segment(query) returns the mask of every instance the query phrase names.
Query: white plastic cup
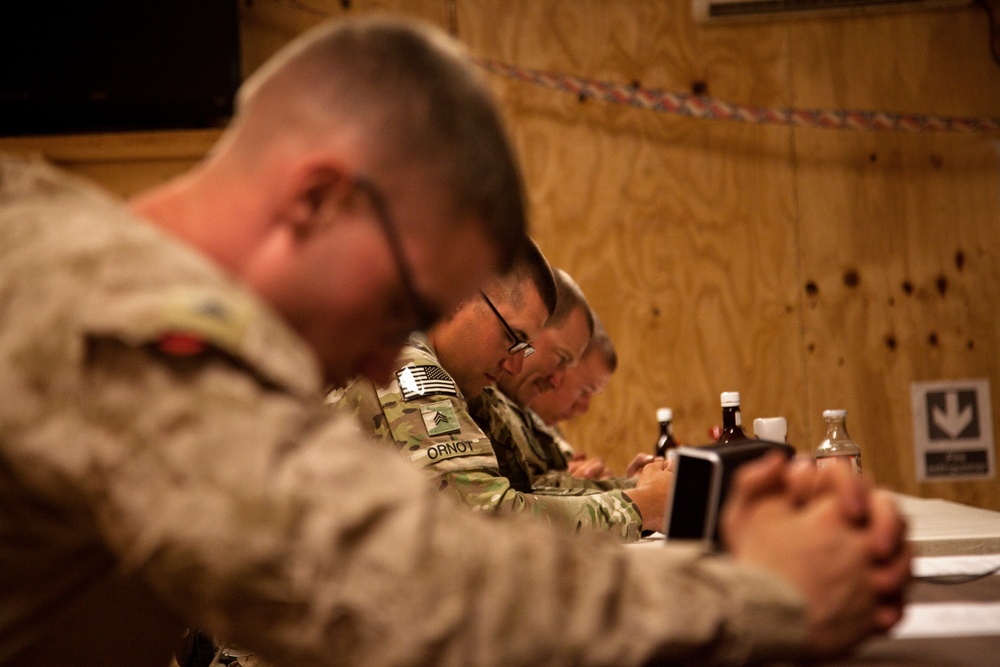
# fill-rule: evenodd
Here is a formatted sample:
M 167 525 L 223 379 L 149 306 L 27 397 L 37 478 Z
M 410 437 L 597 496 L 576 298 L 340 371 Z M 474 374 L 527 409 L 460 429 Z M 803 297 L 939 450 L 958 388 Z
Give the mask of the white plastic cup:
M 782 443 L 786 442 L 787 428 L 787 423 L 785 417 L 771 417 L 769 418 L 758 418 L 754 419 L 753 426 L 755 436 L 759 439 Z

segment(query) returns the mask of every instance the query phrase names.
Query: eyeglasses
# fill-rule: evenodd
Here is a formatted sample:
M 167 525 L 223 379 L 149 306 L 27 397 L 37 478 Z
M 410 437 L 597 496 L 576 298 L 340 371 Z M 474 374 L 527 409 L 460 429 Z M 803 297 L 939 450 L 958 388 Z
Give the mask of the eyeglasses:
M 486 303 L 496 316 L 503 327 L 506 333 L 513 343 L 507 350 L 511 356 L 523 351 L 525 358 L 536 352 L 534 348 L 529 342 L 522 340 L 520 336 L 513 330 L 500 313 L 496 307 L 484 292 L 480 291 L 482 297 Z
M 410 306 L 416 319 L 416 330 L 427 330 L 442 317 L 439 308 L 416 290 L 412 271 L 404 255 L 398 229 L 391 217 L 386 200 L 380 189 L 364 176 L 356 175 L 353 179 L 354 184 L 367 195 L 377 219 L 385 235 Z

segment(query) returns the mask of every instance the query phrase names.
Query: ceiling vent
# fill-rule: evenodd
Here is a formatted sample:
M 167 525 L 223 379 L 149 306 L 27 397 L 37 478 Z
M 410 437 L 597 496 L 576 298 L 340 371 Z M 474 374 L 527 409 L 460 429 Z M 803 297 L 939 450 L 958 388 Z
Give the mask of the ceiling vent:
M 976 0 L 691 0 L 695 20 L 704 23 L 717 23 L 742 20 L 768 20 L 807 17 L 869 14 L 896 11 L 963 7 L 971 5 Z

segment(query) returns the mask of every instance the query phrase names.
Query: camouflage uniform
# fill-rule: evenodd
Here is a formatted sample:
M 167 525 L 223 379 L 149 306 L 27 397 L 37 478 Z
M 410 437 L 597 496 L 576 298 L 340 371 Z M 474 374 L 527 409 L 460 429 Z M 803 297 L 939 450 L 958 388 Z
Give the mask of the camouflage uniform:
M 548 434 L 552 439 L 554 444 L 558 449 L 561 454 L 563 459 L 568 463 L 577 452 L 568 441 L 559 426 L 546 424 L 542 418 L 533 410 L 528 410 L 533 419 L 535 428 Z
M 401 353 L 395 380 L 385 387 L 377 387 L 367 379 L 357 379 L 344 391 L 334 393 L 332 402 L 339 408 L 355 414 L 365 428 L 382 441 L 395 443 L 411 462 L 427 471 L 437 482 L 438 487 L 454 494 L 475 511 L 524 513 L 546 519 L 551 524 L 573 530 L 590 529 L 601 530 L 627 540 L 638 540 L 641 529 L 641 517 L 633 502 L 620 492 L 599 493 L 582 487 L 562 490 L 534 489 L 520 452 L 513 448 L 496 449 L 470 415 L 467 401 L 440 363 L 427 337 L 417 332 Z
M 42 164 L 0 158 L 0 543 L 0 665 L 165 666 L 184 625 L 204 628 L 279 665 L 639 665 L 656 656 L 678 663 L 740 665 L 748 659 L 794 654 L 804 640 L 804 604 L 797 593 L 775 576 L 688 548 L 622 548 L 602 536 L 567 537 L 525 520 L 488 521 L 455 506 L 395 454 L 381 452 L 349 422 L 331 418 L 324 405 L 318 362 L 303 342 L 268 308 L 229 281 L 202 257 L 135 218 L 109 197 Z
M 635 479 L 613 478 L 602 480 L 582 479 L 571 476 L 567 469 L 567 461 L 559 446 L 556 436 L 534 411 L 519 405 L 497 388 L 491 387 L 470 402 L 470 411 L 475 421 L 488 436 L 496 452 L 517 452 L 506 456 L 510 459 L 519 462 L 521 475 L 527 476 L 536 492 L 546 488 L 565 489 L 586 489 L 600 491 L 635 488 Z

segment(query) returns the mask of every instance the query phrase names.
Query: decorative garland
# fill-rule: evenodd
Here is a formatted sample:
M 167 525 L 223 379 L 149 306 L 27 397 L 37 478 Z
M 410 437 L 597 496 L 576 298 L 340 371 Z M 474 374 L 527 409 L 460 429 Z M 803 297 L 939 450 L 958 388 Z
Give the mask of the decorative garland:
M 956 117 L 932 115 L 896 114 L 879 111 L 853 110 L 809 110 L 762 108 L 730 104 L 710 97 L 641 88 L 627 85 L 596 81 L 524 68 L 492 60 L 476 59 L 478 65 L 489 72 L 515 80 L 608 102 L 702 119 L 739 121 L 749 123 L 832 129 L 847 129 L 861 131 L 885 130 L 907 132 L 1000 132 L 1000 117 Z M 277 4 L 317 16 L 329 18 L 330 14 L 305 5 L 299 0 L 271 0 Z M 449 31 L 457 36 L 457 15 L 453 0 L 447 0 Z M 342 0 L 345 9 L 350 3 Z
M 828 129 L 885 130 L 908 132 L 1000 132 L 1000 117 L 955 117 L 932 115 L 895 114 L 881 111 L 807 110 L 764 108 L 734 105 L 709 97 L 589 80 L 576 77 L 523 68 L 491 60 L 478 59 L 476 64 L 491 73 L 550 89 L 570 92 L 579 96 L 651 110 L 703 119 L 740 121 L 757 124 L 787 125 Z

